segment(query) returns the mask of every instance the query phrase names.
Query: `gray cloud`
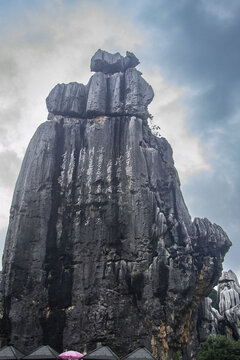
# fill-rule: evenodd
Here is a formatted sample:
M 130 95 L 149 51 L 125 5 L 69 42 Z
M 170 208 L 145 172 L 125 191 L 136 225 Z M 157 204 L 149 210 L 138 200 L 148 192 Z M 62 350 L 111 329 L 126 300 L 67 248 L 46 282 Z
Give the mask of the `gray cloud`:
M 204 126 L 208 128 L 210 122 L 217 122 L 224 121 L 229 114 L 234 112 L 238 104 L 233 101 L 233 94 L 239 88 L 240 70 L 239 66 L 240 58 L 240 52 L 238 41 L 240 34 L 240 24 L 238 20 L 240 15 L 240 4 L 232 0 L 233 7 L 228 3 L 221 2 L 221 11 L 232 9 L 227 25 L 225 19 L 219 21 L 219 17 L 209 10 L 208 2 L 200 1 L 182 0 L 170 3 L 164 0 L 157 2 L 151 1 L 142 14 L 140 18 L 152 28 L 152 35 L 155 46 L 152 55 L 154 62 L 160 63 L 169 79 L 182 85 L 189 86 L 193 89 L 205 89 L 203 96 L 194 98 L 194 109 L 193 116 L 198 119 L 198 113 L 201 118 L 201 123 L 205 122 Z M 218 2 L 215 2 L 215 12 L 217 13 Z

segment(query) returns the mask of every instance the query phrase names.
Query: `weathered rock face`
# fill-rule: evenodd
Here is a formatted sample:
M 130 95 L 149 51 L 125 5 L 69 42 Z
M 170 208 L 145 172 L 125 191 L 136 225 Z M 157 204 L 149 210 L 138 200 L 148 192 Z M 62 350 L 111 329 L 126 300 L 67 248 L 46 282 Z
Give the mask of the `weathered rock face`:
M 179 181 L 172 159 L 172 150 L 165 139 L 153 136 L 146 121 L 147 107 L 153 96 L 152 88 L 141 78 L 140 73 L 132 67 L 120 68 L 114 66 L 113 75 L 108 78 L 104 72 L 97 72 L 86 87 L 76 83 L 57 85 L 51 92 L 47 100 L 51 120 L 40 125 L 30 143 L 25 156 L 14 194 L 3 260 L 5 323 L 12 343 L 21 349 L 30 350 L 41 343 L 47 343 L 60 351 L 64 348 L 93 349 L 97 342 L 104 342 L 123 355 L 142 344 L 162 359 L 170 359 L 175 351 L 186 346 L 202 298 L 207 295 L 220 276 L 223 257 L 230 245 L 229 239 L 221 228 L 205 219 L 196 219 L 192 222 L 181 193 Z M 101 57 L 108 62 L 105 52 Z M 111 60 L 109 66 L 116 62 Z
M 208 297 L 203 300 L 202 301 L 199 309 L 198 324 L 198 338 L 199 342 L 201 342 L 206 341 L 209 336 L 215 336 L 220 333 L 220 328 L 224 328 L 224 316 L 221 315 L 218 311 L 218 310 L 213 307 L 212 306 L 212 300 Z
M 127 57 L 123 58 L 119 53 L 113 55 L 104 51 L 98 50 L 91 60 L 91 69 L 96 72 L 91 78 L 89 82 L 86 86 L 77 83 L 61 84 L 56 85 L 49 95 L 46 100 L 47 106 L 49 113 L 49 119 L 53 119 L 54 115 L 60 115 L 81 118 L 92 118 L 103 115 L 113 116 L 122 115 L 129 115 L 138 116 L 145 120 L 148 116 L 147 107 L 152 100 L 154 95 L 152 88 L 141 76 L 141 73 L 134 68 L 139 63 L 135 56 L 127 51 Z
M 103 72 L 105 74 L 112 74 L 116 73 L 123 72 L 129 68 L 133 68 L 137 66 L 139 63 L 139 61 L 133 53 L 127 51 L 126 53 L 126 57 L 121 56 L 119 53 L 113 54 L 111 54 L 107 52 L 100 49 L 94 54 L 94 55 L 91 60 L 91 71 L 99 72 Z
M 235 306 L 240 304 L 240 288 L 237 277 L 236 277 L 235 273 L 231 270 L 227 271 L 229 272 L 223 272 L 223 273 L 220 279 L 218 287 L 219 305 L 219 310 L 221 314 L 227 312 L 227 311 Z
M 203 300 L 199 309 L 197 329 L 198 336 L 197 337 L 200 342 L 204 341 L 211 335 L 215 336 L 217 334 L 225 335 L 229 337 L 233 337 L 236 340 L 240 338 L 240 289 L 237 277 L 233 271 L 229 269 L 229 271 L 223 273 L 219 281 L 218 290 L 218 310 L 212 307 L 212 301 L 210 298 L 206 298 Z

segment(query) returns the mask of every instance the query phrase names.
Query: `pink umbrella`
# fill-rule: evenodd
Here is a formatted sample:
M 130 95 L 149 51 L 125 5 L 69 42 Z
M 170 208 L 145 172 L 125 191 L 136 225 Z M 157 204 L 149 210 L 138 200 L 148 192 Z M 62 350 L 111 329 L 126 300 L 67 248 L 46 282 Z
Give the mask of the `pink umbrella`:
M 76 351 L 67 351 L 62 353 L 58 356 L 62 359 L 69 359 L 74 360 L 82 358 L 84 355 Z

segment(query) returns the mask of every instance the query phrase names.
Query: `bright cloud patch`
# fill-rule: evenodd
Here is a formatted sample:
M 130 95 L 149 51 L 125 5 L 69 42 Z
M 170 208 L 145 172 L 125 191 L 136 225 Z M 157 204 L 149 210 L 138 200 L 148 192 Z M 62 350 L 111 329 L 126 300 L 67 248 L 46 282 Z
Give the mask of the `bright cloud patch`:
M 175 162 L 175 165 L 178 171 L 182 182 L 186 182 L 191 176 L 203 171 L 209 170 L 209 166 L 204 155 L 204 151 L 199 140 L 196 136 L 191 135 L 188 129 L 186 119 L 187 115 L 185 107 L 181 101 L 184 91 L 167 83 L 161 75 L 159 69 L 155 68 L 152 74 L 144 72 L 144 76 L 153 87 L 155 95 L 153 102 L 149 107 L 150 112 L 154 117 L 153 122 L 161 127 L 161 135 L 167 138 L 173 149 L 173 154 Z

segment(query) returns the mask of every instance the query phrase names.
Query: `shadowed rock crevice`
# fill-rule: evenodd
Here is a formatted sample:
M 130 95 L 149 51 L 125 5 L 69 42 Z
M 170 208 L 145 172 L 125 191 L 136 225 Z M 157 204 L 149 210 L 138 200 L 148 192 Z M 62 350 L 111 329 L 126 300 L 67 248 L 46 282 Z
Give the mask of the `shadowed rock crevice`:
M 72 252 L 71 235 L 71 221 L 71 208 L 62 195 L 59 181 L 62 169 L 62 159 L 65 155 L 65 146 L 64 142 L 66 138 L 64 132 L 62 119 L 56 126 L 55 173 L 53 178 L 52 195 L 52 206 L 50 218 L 48 224 L 48 229 L 46 247 L 46 256 L 43 268 L 46 272 L 46 281 L 45 285 L 48 291 L 48 301 L 47 316 L 41 319 L 41 325 L 43 329 L 43 342 L 54 345 L 59 349 L 62 345 L 62 339 L 66 316 L 63 310 L 71 305 L 72 283 Z M 62 230 L 59 234 L 59 214 L 61 216 L 62 226 Z M 74 180 L 71 185 L 74 190 Z M 76 143 L 76 151 L 78 147 Z

